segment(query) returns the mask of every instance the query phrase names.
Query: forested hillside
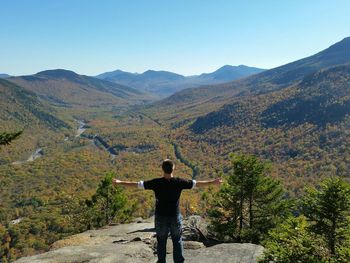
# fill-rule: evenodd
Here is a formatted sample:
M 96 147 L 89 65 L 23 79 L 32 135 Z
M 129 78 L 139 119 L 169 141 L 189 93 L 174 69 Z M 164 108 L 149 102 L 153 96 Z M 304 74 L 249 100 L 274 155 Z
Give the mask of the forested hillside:
M 1 150 L 0 163 L 2 164 L 23 159 L 23 158 L 27 159 L 31 153 L 41 146 L 58 140 L 63 139 L 63 133 L 68 131 L 71 127 L 69 123 L 57 117 L 57 111 L 52 107 L 46 103 L 42 102 L 35 93 L 28 91 L 17 85 L 9 81 L 0 79 L 0 110 L 1 132 L 23 131 L 24 136 L 20 138 L 17 145 L 7 147 Z
M 0 80 L 1 96 L 0 95 L 1 103 L 1 115 L 2 127 L 5 128 L 6 127 L 5 122 L 9 125 L 20 125 L 27 126 L 31 125 L 36 122 L 40 122 L 42 124 L 54 129 L 61 128 L 68 128 L 69 126 L 61 120 L 50 114 L 54 109 L 40 102 L 35 93 L 26 90 L 21 87 L 10 82 L 6 80 Z
M 158 122 L 169 128 L 173 140 L 177 142 L 183 153 L 190 160 L 206 175 L 225 168 L 225 158 L 229 152 L 240 152 L 258 155 L 277 164 L 275 168 L 276 177 L 283 178 L 290 192 L 298 194 L 305 182 L 314 183 L 318 178 L 334 174 L 347 176 L 349 168 L 348 151 L 349 134 L 347 128 L 349 124 L 349 83 L 350 37 L 315 55 L 229 84 L 185 90 L 147 107 L 143 112 Z
M 188 128 L 182 128 L 177 131 L 177 139 L 182 140 L 185 148 L 189 141 L 198 142 L 213 150 L 213 156 L 225 156 L 226 152 L 235 151 L 244 152 L 262 156 L 266 159 L 281 164 L 277 175 L 285 178 L 285 184 L 290 185 L 289 189 L 297 192 L 305 181 L 312 182 L 322 176 L 337 175 L 348 176 L 347 172 L 349 168 L 348 152 L 350 139 L 348 130 L 350 110 L 349 106 L 350 76 L 350 66 L 338 66 L 309 75 L 299 84 L 283 90 L 267 94 L 242 98 L 217 110 L 195 120 Z M 202 154 L 195 143 L 190 145 L 196 149 L 196 154 L 203 156 L 204 167 L 208 153 Z M 193 148 L 187 151 L 194 152 Z
M 21 86 L 26 89 L 35 93 L 41 98 L 51 103 L 51 104 L 63 107 L 80 107 L 84 106 L 95 107 L 106 107 L 114 105 L 120 105 L 118 106 L 133 104 L 140 102 L 151 100 L 152 97 L 144 93 L 126 86 L 124 86 L 107 81 L 101 80 L 95 78 L 77 74 L 71 71 L 57 69 L 59 70 L 49 70 L 38 73 L 34 75 L 8 78 L 8 80 Z

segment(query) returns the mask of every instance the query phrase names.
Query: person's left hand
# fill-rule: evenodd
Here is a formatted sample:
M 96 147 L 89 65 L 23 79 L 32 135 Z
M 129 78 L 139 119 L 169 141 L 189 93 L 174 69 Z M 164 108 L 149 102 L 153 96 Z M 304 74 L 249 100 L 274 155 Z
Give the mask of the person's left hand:
M 217 178 L 214 180 L 214 184 L 219 185 L 222 183 L 223 183 L 223 180 L 221 178 Z

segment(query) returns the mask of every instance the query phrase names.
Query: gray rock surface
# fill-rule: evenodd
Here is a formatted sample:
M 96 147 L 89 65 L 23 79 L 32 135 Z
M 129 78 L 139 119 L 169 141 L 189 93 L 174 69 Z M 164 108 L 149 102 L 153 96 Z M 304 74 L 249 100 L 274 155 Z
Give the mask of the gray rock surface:
M 247 243 L 243 244 L 235 243 L 227 243 L 223 244 L 220 244 L 213 246 L 196 250 L 185 250 L 185 254 L 186 262 L 191 263 L 214 263 L 253 263 L 257 262 L 257 258 L 262 254 L 264 248 L 261 246 Z
M 146 220 L 138 220 L 134 223 L 109 226 L 101 229 L 87 231 L 58 241 L 53 244 L 49 252 L 29 257 L 24 257 L 17 260 L 17 263 L 85 263 L 93 263 L 97 262 L 106 263 L 127 263 L 156 262 L 157 259 L 155 251 L 156 243 L 154 228 L 153 218 Z M 205 247 L 202 241 L 207 233 L 205 221 L 199 217 L 191 217 L 184 221 L 184 255 L 188 263 L 206 263 L 213 262 L 218 263 L 222 262 L 229 263 L 255 263 L 258 256 L 262 254 L 263 250 L 262 246 L 251 244 L 246 244 L 228 243 Z M 167 258 L 168 262 L 172 262 L 172 243 L 170 238 L 167 245 L 168 253 Z

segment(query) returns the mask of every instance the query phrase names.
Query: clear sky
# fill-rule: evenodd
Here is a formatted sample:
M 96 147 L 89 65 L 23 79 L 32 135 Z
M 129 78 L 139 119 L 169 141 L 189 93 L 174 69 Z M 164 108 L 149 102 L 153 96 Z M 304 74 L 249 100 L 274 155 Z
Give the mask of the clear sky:
M 15 75 L 32 74 L 42 70 L 60 68 L 69 69 L 81 74 L 92 75 L 117 69 L 133 72 L 142 72 L 148 69 L 167 70 L 187 75 L 210 72 L 226 64 L 235 65 L 242 64 L 264 68 L 272 68 L 313 54 L 350 35 L 350 0 L 185 0 L 25 0 L 0 0 L 0 72 Z

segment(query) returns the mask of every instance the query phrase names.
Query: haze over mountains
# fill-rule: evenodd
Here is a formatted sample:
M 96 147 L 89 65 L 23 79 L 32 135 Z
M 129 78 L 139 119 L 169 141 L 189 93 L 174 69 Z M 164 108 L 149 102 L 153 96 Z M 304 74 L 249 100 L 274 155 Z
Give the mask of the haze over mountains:
M 236 66 L 226 65 L 211 73 L 204 73 L 199 75 L 189 76 L 185 76 L 171 72 L 165 71 L 160 71 L 148 70 L 141 74 L 126 72 L 119 70 L 103 73 L 96 76 L 97 78 L 128 86 L 163 97 L 167 96 L 185 88 L 189 88 L 212 84 L 222 83 L 227 82 L 262 72 L 265 69 L 250 67 L 242 65 Z

